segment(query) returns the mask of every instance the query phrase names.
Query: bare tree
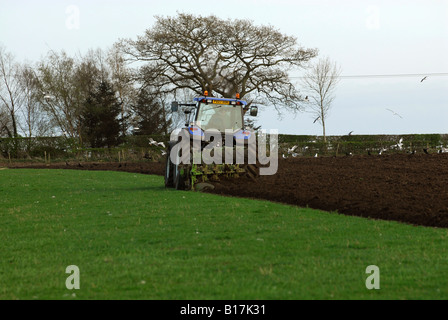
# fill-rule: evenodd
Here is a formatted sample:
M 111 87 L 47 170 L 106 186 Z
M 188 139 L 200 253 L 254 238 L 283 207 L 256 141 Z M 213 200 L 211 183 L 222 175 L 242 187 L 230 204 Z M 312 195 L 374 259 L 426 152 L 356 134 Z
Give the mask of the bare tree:
M 51 129 L 51 124 L 45 113 L 42 109 L 39 100 L 39 96 L 40 94 L 38 78 L 31 66 L 25 64 L 20 67 L 18 75 L 18 79 L 23 95 L 23 102 L 21 110 L 21 115 L 19 125 L 21 130 L 26 137 L 41 136 L 48 134 Z
M 219 95 L 223 97 L 233 97 L 237 92 L 251 102 L 255 97 L 259 102 L 273 105 L 276 109 L 285 107 L 294 110 L 301 110 L 303 101 L 298 91 L 289 78 L 289 70 L 303 67 L 304 63 L 317 55 L 317 49 L 306 49 L 300 46 L 295 37 L 282 34 L 271 26 L 256 26 L 249 20 L 224 20 L 214 16 L 205 17 L 188 14 L 179 14 L 175 17 L 156 17 L 156 24 L 135 40 L 122 40 L 120 45 L 130 61 L 142 61 L 147 62 L 140 70 L 144 83 L 156 86 L 163 92 L 174 92 L 180 89 L 187 89 L 199 95 L 206 91 L 211 95 Z
M 80 91 L 74 84 L 76 63 L 74 59 L 70 57 L 64 52 L 58 53 L 51 51 L 45 59 L 40 62 L 37 69 L 39 80 L 40 94 L 38 98 L 44 109 L 65 137 L 75 138 L 79 136 L 79 131 L 77 125 L 77 120 L 81 111 L 81 105 L 79 97 Z
M 107 63 L 110 70 L 110 75 L 112 84 L 117 93 L 118 99 L 121 105 L 122 133 L 124 137 L 127 133 L 129 125 L 130 109 L 133 97 L 137 97 L 137 91 L 134 87 L 134 78 L 135 78 L 133 70 L 128 66 L 123 55 L 123 54 L 118 45 L 115 45 L 107 51 Z
M 324 143 L 326 143 L 326 121 L 333 101 L 335 97 L 334 93 L 337 85 L 339 83 L 341 70 L 337 63 L 332 61 L 328 58 L 322 58 L 306 72 L 302 82 L 304 89 L 308 95 L 306 99 L 309 103 L 310 112 L 313 114 L 314 122 L 319 122 L 322 126 Z
M 109 77 L 109 73 L 105 62 L 105 58 L 100 49 L 96 50 L 91 50 L 84 56 L 75 58 L 67 55 L 64 51 L 58 53 L 51 51 L 38 65 L 38 74 L 40 90 L 39 100 L 45 110 L 64 136 L 71 138 L 79 139 L 80 144 L 82 144 L 80 123 L 80 116 L 83 110 L 84 104 L 90 93 L 94 91 L 98 84 Z
M 0 111 L 2 108 L 4 112 L 8 114 L 10 121 L 8 121 L 11 127 L 4 127 L 10 137 L 18 137 L 18 113 L 23 101 L 23 93 L 18 78 L 19 68 L 19 64 L 15 62 L 14 57 L 11 53 L 7 52 L 3 46 L 0 46 Z

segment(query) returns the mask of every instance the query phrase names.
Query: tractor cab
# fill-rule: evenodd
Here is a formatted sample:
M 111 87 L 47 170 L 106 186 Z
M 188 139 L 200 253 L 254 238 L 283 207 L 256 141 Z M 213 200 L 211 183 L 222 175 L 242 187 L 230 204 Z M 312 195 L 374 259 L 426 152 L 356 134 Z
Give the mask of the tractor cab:
M 236 135 L 243 134 L 247 131 L 244 122 L 244 116 L 249 109 L 251 116 L 257 116 L 259 107 L 253 106 L 249 108 L 247 102 L 239 99 L 239 94 L 236 99 L 226 98 L 220 98 L 208 97 L 207 94 L 202 97 L 194 98 L 195 103 L 189 104 L 180 104 L 177 102 L 172 102 L 172 111 L 175 112 L 179 111 L 179 107 L 183 107 L 185 116 L 185 125 L 190 133 L 194 135 L 198 134 L 202 135 L 207 130 L 219 131 L 223 134 L 230 131 Z

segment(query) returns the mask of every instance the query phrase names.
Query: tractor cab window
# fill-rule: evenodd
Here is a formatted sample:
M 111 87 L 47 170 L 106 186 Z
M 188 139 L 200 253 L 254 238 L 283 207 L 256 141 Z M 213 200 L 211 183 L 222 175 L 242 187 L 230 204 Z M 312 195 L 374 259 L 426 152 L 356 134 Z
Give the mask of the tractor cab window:
M 243 127 L 242 118 L 242 108 L 239 106 L 228 105 L 222 104 L 206 104 L 202 103 L 199 108 L 197 116 L 197 124 L 201 129 L 205 130 L 212 129 L 216 129 L 223 132 L 227 129 L 234 131 L 241 129 Z

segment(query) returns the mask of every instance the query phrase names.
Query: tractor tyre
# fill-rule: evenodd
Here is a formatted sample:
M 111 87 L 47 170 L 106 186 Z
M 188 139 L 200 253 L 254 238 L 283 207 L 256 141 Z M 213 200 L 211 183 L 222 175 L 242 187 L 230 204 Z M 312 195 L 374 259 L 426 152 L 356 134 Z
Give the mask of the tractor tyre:
M 174 172 L 174 186 L 176 190 L 184 190 L 186 189 L 185 178 L 181 173 L 180 171 L 180 167 L 177 165 L 175 165 Z

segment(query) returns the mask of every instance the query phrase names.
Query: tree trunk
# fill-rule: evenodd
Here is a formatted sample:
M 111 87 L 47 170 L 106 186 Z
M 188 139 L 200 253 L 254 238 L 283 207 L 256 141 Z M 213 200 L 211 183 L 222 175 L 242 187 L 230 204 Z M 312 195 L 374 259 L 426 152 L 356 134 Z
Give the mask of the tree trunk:
M 327 143 L 326 134 L 325 122 L 326 121 L 322 120 L 323 134 L 323 139 L 325 144 Z
M 323 108 L 321 105 L 321 119 L 323 131 L 323 139 L 325 144 L 327 143 L 326 136 L 325 119 L 325 114 L 323 110 Z
M 18 135 L 16 119 L 14 111 L 11 111 L 10 113 L 12 122 L 13 130 L 13 137 L 16 138 L 18 137 Z

